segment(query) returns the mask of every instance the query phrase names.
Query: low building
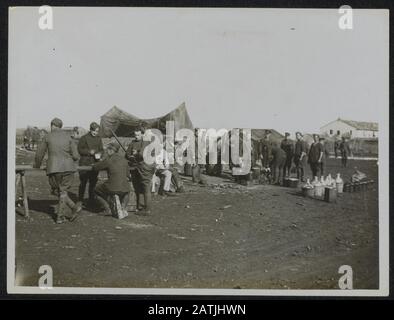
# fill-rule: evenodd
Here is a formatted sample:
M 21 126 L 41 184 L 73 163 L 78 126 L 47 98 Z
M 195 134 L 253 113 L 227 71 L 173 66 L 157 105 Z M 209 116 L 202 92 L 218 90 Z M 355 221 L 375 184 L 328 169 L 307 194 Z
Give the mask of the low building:
M 346 120 L 339 118 L 325 125 L 320 128 L 320 134 L 330 137 L 338 136 L 336 137 L 346 136 L 350 138 L 378 138 L 378 123 L 372 122 L 363 122 L 350 120 Z

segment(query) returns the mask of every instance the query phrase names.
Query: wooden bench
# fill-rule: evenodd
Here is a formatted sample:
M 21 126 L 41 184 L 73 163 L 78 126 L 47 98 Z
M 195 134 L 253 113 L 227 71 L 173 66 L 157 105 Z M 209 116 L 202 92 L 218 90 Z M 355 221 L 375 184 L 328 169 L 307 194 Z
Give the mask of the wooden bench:
M 33 166 L 29 165 L 16 165 L 15 168 L 15 195 L 17 195 L 19 185 L 21 184 L 21 188 L 23 201 L 24 215 L 26 218 L 30 218 L 29 211 L 28 199 L 26 181 L 25 175 L 26 171 L 42 171 L 46 169 L 44 168 L 33 168 Z M 92 166 L 78 166 L 77 169 L 79 171 L 88 171 L 92 170 Z

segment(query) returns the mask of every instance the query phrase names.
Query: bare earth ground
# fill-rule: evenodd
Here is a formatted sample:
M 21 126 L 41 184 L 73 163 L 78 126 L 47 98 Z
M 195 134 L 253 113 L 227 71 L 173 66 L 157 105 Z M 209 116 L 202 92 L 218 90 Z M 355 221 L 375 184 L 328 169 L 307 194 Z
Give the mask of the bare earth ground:
M 39 276 L 38 269 L 41 265 L 49 265 L 53 267 L 54 286 L 73 287 L 117 287 L 194 288 L 317 289 L 338 289 L 338 267 L 346 264 L 353 267 L 354 289 L 378 289 L 378 196 L 377 183 L 368 192 L 348 193 L 342 194 L 336 204 L 304 198 L 294 189 L 261 185 L 244 187 L 232 184 L 226 179 L 208 177 L 209 186 L 192 185 L 189 178 L 184 178 L 188 193 L 166 198 L 155 196 L 152 216 L 142 217 L 132 214 L 123 221 L 86 211 L 73 223 L 56 225 L 51 214 L 56 200 L 49 192 L 49 186 L 44 172 L 29 172 L 27 176 L 28 189 L 32 221 L 27 221 L 20 215 L 16 214 L 16 239 L 17 285 L 37 286 Z M 341 172 L 348 178 L 356 166 L 377 182 L 378 168 L 375 161 L 350 161 L 347 170 L 340 169 L 340 160 L 330 159 L 328 169 L 331 173 Z M 78 181 L 77 177 L 74 182 L 73 192 L 77 191 Z M 28 161 L 17 157 L 17 163 Z M 213 184 L 225 183 L 224 188 Z

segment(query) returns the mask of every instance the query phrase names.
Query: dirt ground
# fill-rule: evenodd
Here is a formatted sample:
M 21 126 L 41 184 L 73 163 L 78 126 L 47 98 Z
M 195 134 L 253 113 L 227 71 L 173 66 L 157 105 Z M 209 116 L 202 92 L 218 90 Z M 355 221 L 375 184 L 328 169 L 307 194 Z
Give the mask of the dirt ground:
M 338 268 L 342 265 L 350 265 L 353 269 L 353 285 L 355 289 L 378 289 L 378 192 L 376 183 L 367 192 L 347 193 L 341 195 L 336 204 L 302 197 L 299 190 L 268 185 L 238 186 L 227 179 L 209 177 L 207 186 L 193 185 L 188 177 L 183 177 L 187 192 L 173 197 L 154 196 L 153 214 L 145 218 L 132 214 L 122 221 L 85 210 L 75 222 L 58 225 L 54 223 L 52 206 L 56 203 L 56 198 L 50 195 L 48 182 L 44 172 L 31 172 L 26 175 L 31 213 L 31 220 L 27 220 L 20 215 L 16 214 L 16 239 L 17 285 L 38 286 L 38 268 L 42 265 L 50 265 L 53 269 L 53 285 L 67 287 L 120 287 L 195 288 L 312 289 L 338 289 Z M 377 182 L 378 168 L 375 161 L 350 160 L 348 169 L 341 169 L 339 160 L 329 159 L 326 172 L 336 173 L 340 171 L 347 180 L 356 167 Z M 78 180 L 77 175 L 74 181 L 73 192 L 77 192 Z M 29 163 L 29 159 L 16 158 L 19 163 Z

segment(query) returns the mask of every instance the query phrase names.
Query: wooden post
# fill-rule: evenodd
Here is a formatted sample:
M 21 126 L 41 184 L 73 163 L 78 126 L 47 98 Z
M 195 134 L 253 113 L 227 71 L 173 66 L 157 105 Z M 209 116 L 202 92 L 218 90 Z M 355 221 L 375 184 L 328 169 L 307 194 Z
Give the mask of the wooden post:
M 29 211 L 28 202 L 26 186 L 25 172 L 23 171 L 20 172 L 20 173 L 22 184 L 22 190 L 23 200 L 25 215 L 26 218 L 29 218 Z

